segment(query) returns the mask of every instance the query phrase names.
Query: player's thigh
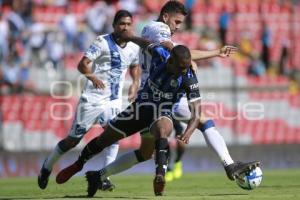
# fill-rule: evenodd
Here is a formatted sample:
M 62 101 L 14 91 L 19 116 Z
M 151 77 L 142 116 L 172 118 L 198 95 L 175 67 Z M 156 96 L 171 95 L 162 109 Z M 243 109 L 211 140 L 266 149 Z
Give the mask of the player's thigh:
M 103 112 L 101 105 L 97 105 L 85 102 L 80 102 L 77 106 L 76 112 L 73 121 L 70 132 L 69 131 L 69 136 L 73 138 L 82 138 L 94 124 L 97 120 L 97 119 L 101 112 Z
M 161 116 L 152 123 L 149 128 L 152 135 L 154 135 L 155 138 L 168 137 L 170 136 L 173 129 L 173 123 L 172 119 L 168 116 Z
M 149 129 L 145 130 L 146 131 L 141 132 L 141 144 L 139 150 L 144 159 L 146 160 L 151 158 L 155 148 L 155 140 L 154 136 L 150 133 Z

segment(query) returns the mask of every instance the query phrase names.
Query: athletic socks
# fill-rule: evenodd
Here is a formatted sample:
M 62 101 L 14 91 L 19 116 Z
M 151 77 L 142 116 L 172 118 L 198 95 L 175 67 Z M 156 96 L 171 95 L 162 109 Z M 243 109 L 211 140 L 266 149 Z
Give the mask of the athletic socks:
M 56 145 L 56 146 L 45 161 L 43 165 L 43 168 L 45 168 L 49 171 L 52 171 L 52 169 L 54 165 L 61 157 L 65 152 L 64 152 L 60 149 L 58 145 Z
M 208 146 L 214 150 L 219 157 L 224 167 L 225 167 L 233 163 L 234 163 L 230 155 L 225 142 L 223 138 L 216 128 L 215 127 L 214 123 L 212 120 L 208 120 L 202 125 L 201 130 L 203 134 L 205 139 Z
M 118 143 L 116 143 L 109 146 L 104 149 L 104 158 L 105 156 L 104 165 L 103 164 L 102 168 L 113 162 L 116 158 L 118 153 L 119 147 Z
M 139 162 L 134 151 L 122 155 L 113 162 L 108 165 L 107 166 L 100 170 L 101 179 L 103 180 L 108 177 L 115 174 L 119 173 L 126 170 L 130 168 Z
M 166 172 L 167 168 L 168 152 L 169 146 L 167 138 L 160 138 L 155 141 L 156 157 L 156 174 L 160 174 L 164 176 Z

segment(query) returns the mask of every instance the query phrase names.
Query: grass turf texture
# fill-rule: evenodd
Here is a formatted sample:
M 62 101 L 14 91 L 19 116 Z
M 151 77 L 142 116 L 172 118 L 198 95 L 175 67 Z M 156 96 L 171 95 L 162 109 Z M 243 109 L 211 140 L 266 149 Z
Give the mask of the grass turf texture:
M 262 185 L 256 189 L 251 191 L 247 191 L 240 188 L 233 182 L 229 181 L 222 172 L 205 172 L 189 174 L 185 173 L 182 179 L 176 180 L 167 184 L 165 191 L 164 196 L 160 197 L 155 197 L 153 193 L 152 184 L 153 176 L 149 175 L 119 175 L 111 178 L 116 187 L 115 191 L 111 192 L 106 192 L 98 191 L 94 198 L 105 199 L 167 199 L 171 200 L 176 199 L 180 200 L 197 199 L 226 199 L 230 200 L 235 199 L 242 200 L 247 199 L 276 199 L 281 200 L 285 199 L 294 200 L 300 200 L 300 169 L 294 169 L 290 170 L 263 170 L 264 175 Z M 64 199 L 86 199 L 86 183 L 84 177 L 75 177 L 65 184 L 61 185 L 56 185 L 53 175 L 46 190 L 40 190 L 37 185 L 36 177 L 32 178 L 22 178 L 0 179 L 0 199 Z

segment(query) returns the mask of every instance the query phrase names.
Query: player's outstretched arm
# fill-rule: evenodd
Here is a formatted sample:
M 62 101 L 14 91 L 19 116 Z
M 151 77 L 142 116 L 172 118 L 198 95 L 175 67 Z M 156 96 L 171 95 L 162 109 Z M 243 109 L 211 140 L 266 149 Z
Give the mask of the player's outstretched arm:
M 187 127 L 185 131 L 182 135 L 177 136 L 178 139 L 186 144 L 188 144 L 191 136 L 195 130 L 199 125 L 200 121 L 201 109 L 201 100 L 199 99 L 193 102 L 190 102 L 191 118 L 188 122 Z
M 95 76 L 92 72 L 90 65 L 92 61 L 88 58 L 84 56 L 83 57 L 80 61 L 77 68 L 78 68 L 79 71 L 89 79 L 93 83 L 94 87 L 100 89 L 104 89 L 105 87 L 104 83 Z
M 220 49 L 204 51 L 200 50 L 191 50 L 192 59 L 194 60 L 198 60 L 210 58 L 215 57 L 221 57 L 223 58 L 228 57 L 234 54 L 238 49 L 238 48 L 233 46 L 225 45 Z
M 132 83 L 129 88 L 128 93 L 128 100 L 129 102 L 133 102 L 135 100 L 139 86 L 140 86 L 140 81 L 141 69 L 139 65 L 131 65 L 129 69 L 129 73 L 132 79 Z

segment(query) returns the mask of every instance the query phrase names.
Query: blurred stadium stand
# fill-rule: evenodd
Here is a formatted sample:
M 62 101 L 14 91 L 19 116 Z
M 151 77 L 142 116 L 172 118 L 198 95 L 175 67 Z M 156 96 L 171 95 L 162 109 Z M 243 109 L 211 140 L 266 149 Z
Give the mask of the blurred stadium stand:
M 225 40 L 226 44 L 238 46 L 241 51 L 231 59 L 216 58 L 198 62 L 199 70 L 198 74 L 204 99 L 203 111 L 214 119 L 218 128 L 229 145 L 292 144 L 300 144 L 300 95 L 299 91 L 300 79 L 300 2 L 296 0 L 292 1 L 268 0 L 194 0 L 191 9 L 192 29 L 184 29 L 174 35 L 174 40 L 195 49 L 213 49 L 221 47 L 220 28 L 220 16 L 225 12 L 229 14 L 228 25 Z M 111 1 L 49 0 L 45 1 L 35 0 L 14 1 L 2 0 L 0 4 L 0 62 L 1 118 L 0 146 L 4 151 L 17 152 L 47 151 L 52 149 L 61 138 L 68 134 L 83 80 L 77 71 L 77 64 L 85 50 L 97 34 L 110 32 L 112 17 L 117 9 L 130 9 L 134 14 L 134 21 L 137 34 L 148 21 L 155 19 L 164 0 L 119 0 Z M 245 106 L 251 104 L 259 105 L 263 108 L 262 117 L 258 120 L 249 119 L 252 113 L 247 113 Z M 137 147 L 140 141 L 139 134 L 121 141 L 121 148 L 125 149 Z M 82 148 L 90 139 L 101 132 L 101 127 L 94 127 L 77 148 Z M 268 35 L 268 67 L 262 58 L 264 49 L 262 40 L 264 33 Z M 190 146 L 202 146 L 206 143 L 200 134 L 194 134 Z M 124 108 L 127 101 L 124 96 Z M 93 20 L 100 24 L 93 25 Z M 127 77 L 127 87 L 130 81 Z

